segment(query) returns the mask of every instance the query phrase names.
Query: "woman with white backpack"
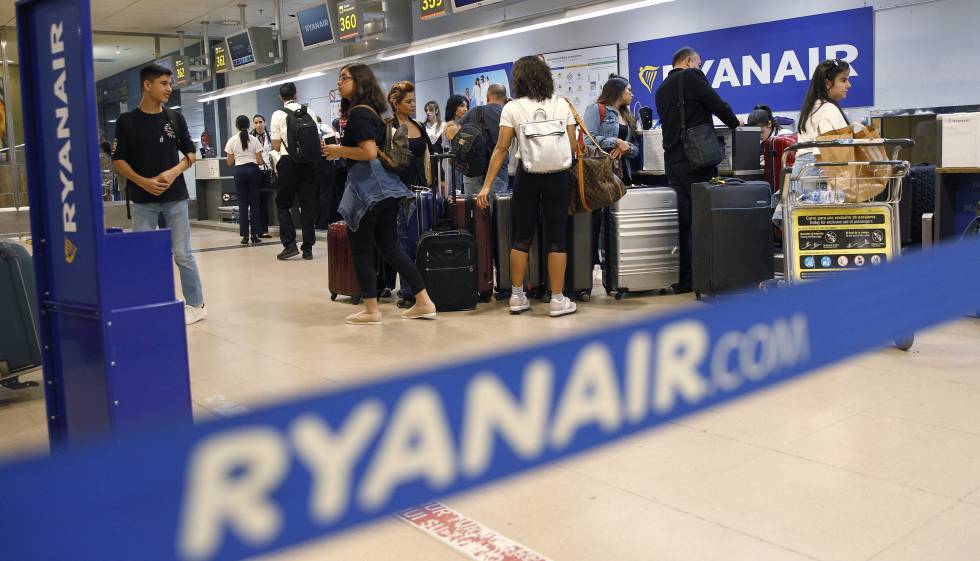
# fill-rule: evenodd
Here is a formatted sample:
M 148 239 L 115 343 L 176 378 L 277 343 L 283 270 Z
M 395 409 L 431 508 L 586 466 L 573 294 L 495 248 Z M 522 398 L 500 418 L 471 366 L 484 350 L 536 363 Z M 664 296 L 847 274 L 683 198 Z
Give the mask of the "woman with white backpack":
M 513 231 L 513 241 L 510 256 L 512 291 L 509 305 L 511 314 L 519 314 L 531 308 L 524 290 L 524 279 L 528 263 L 529 250 L 537 228 L 539 217 L 543 217 L 543 235 L 551 290 L 550 316 L 559 317 L 576 312 L 575 302 L 563 295 L 567 256 L 565 246 L 566 224 L 571 195 L 571 177 L 569 173 L 576 151 L 575 120 L 568 103 L 564 98 L 556 96 L 551 70 L 539 56 L 527 56 L 518 60 L 513 67 L 512 88 L 515 99 L 505 105 L 501 115 L 499 138 L 491 158 L 483 187 L 478 196 L 478 204 L 484 208 L 488 207 L 493 180 L 501 169 L 513 140 L 517 140 L 517 170 L 511 204 Z

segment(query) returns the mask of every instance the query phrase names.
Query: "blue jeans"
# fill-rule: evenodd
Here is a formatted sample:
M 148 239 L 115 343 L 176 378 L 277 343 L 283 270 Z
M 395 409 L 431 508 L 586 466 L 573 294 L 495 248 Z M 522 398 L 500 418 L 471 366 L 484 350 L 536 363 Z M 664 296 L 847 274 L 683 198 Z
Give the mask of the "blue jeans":
M 478 194 L 482 189 L 486 176 L 472 177 L 463 176 L 463 190 L 464 194 Z M 499 175 L 493 180 L 492 187 L 492 192 L 507 192 L 509 187 L 509 183 L 505 175 L 503 179 Z
M 183 295 L 186 304 L 196 307 L 204 305 L 203 292 L 200 277 L 195 260 L 191 252 L 188 200 L 163 203 L 132 204 L 132 226 L 134 231 L 149 231 L 158 229 L 158 216 L 162 214 L 168 228 L 170 228 L 172 248 L 175 262 L 179 270 Z

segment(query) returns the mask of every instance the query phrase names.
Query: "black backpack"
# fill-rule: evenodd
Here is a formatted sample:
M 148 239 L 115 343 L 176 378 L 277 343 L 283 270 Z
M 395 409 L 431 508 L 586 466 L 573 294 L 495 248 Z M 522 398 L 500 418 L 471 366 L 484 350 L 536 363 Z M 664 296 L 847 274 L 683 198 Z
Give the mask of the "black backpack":
M 287 147 L 288 155 L 292 161 L 299 163 L 313 163 L 322 158 L 320 133 L 318 125 L 309 113 L 306 106 L 301 106 L 299 110 L 292 110 L 284 109 L 287 116 Z
M 488 170 L 492 146 L 492 141 L 489 130 L 484 119 L 484 106 L 476 108 L 476 123 L 472 122 L 462 125 L 451 143 L 451 151 L 455 160 L 455 167 L 467 177 L 480 177 L 485 175 Z

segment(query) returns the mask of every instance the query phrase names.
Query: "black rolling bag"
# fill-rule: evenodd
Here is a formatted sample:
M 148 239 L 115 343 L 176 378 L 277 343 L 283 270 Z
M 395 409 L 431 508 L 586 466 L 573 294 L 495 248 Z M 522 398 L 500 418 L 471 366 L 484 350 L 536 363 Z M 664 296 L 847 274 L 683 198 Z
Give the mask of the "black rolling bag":
M 697 183 L 692 186 L 693 242 L 693 288 L 698 296 L 755 291 L 760 282 L 774 278 L 774 271 L 771 196 L 771 186 L 766 181 L 744 181 L 736 179 L 726 179 L 703 183 Z

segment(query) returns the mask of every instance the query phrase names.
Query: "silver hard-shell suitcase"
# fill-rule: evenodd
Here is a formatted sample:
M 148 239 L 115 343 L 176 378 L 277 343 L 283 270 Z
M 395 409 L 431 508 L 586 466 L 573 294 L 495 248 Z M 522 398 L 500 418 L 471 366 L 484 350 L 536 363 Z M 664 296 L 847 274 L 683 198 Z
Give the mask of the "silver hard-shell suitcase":
M 603 283 L 607 293 L 620 299 L 628 292 L 663 290 L 679 282 L 679 230 L 676 192 L 672 188 L 662 187 L 630 187 L 622 199 L 604 211 L 604 225 L 605 249 L 603 263 Z

